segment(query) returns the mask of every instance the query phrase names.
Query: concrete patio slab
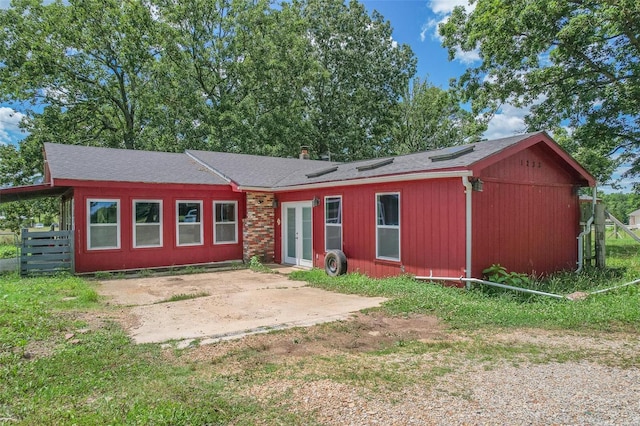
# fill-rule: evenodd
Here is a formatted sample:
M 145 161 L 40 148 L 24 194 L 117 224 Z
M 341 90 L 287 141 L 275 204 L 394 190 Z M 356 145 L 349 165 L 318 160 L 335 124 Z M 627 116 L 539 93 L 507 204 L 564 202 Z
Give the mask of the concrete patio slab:
M 237 338 L 247 334 L 297 326 L 305 326 L 348 318 L 352 313 L 379 305 L 387 299 L 341 294 L 308 287 L 305 282 L 293 281 L 280 274 L 257 273 L 249 270 L 236 270 L 201 274 L 102 281 L 96 290 L 114 304 L 129 306 L 132 314 L 137 318 L 137 325 L 128 330 L 135 343 L 154 343 L 175 340 L 189 342 L 197 338 L 206 343 L 224 339 Z M 208 295 L 175 302 L 163 302 L 176 295 Z

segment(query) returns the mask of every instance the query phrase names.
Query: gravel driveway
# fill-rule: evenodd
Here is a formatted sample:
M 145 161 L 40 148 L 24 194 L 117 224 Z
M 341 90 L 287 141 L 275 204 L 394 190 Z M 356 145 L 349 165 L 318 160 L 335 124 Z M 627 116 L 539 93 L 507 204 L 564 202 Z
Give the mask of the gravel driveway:
M 126 306 L 133 318 L 127 331 L 136 343 L 152 343 L 173 340 L 181 341 L 180 346 L 189 345 L 195 338 L 204 344 L 224 339 L 237 338 L 249 334 L 296 326 L 304 326 L 346 318 L 352 313 L 367 308 L 378 306 L 387 299 L 343 294 L 307 287 L 305 282 L 289 280 L 285 275 L 278 274 L 258 273 L 248 270 L 236 270 L 200 274 L 101 281 L 97 289 L 99 294 L 108 298 L 108 303 Z M 190 295 L 195 297 L 175 302 L 167 302 L 172 296 Z

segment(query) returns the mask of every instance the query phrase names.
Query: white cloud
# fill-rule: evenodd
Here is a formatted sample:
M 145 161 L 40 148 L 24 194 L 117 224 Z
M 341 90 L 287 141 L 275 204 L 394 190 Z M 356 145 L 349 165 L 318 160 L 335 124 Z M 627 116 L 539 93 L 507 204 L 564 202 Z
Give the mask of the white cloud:
M 488 124 L 487 130 L 484 134 L 484 137 L 490 140 L 505 137 L 512 136 L 516 134 L 520 134 L 526 132 L 526 126 L 524 118 L 529 112 L 529 108 L 519 108 L 509 105 L 503 105 L 499 112 L 495 114 L 495 115 Z
M 15 140 L 15 134 L 23 132 L 19 127 L 20 121 L 25 117 L 23 113 L 17 112 L 11 108 L 7 107 L 0 107 L 0 144 L 7 144 Z
M 465 8 L 472 10 L 475 8 L 475 4 L 469 6 L 469 0 L 431 0 L 428 5 L 431 10 L 435 13 L 441 15 L 446 14 L 450 14 L 456 6 L 465 6 Z
M 432 33 L 431 38 L 437 40 L 442 43 L 443 39 L 438 32 L 438 26 L 447 22 L 453 10 L 456 6 L 464 6 L 467 12 L 471 12 L 475 9 L 476 3 L 469 5 L 467 0 L 432 0 L 428 2 L 428 6 L 439 20 L 433 19 L 429 19 L 422 27 L 420 35 L 421 42 L 425 40 L 429 32 Z M 479 50 L 475 50 L 468 52 L 463 51 L 456 47 L 456 52 L 455 59 L 463 64 L 468 66 L 480 60 Z

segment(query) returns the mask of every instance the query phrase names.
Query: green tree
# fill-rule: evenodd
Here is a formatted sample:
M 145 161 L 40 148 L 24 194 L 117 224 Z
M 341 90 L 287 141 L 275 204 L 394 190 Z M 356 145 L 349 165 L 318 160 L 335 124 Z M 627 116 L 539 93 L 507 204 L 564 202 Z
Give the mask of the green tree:
M 154 110 L 148 105 L 154 105 L 150 82 L 157 53 L 157 46 L 154 37 L 155 22 L 148 7 L 142 1 L 96 0 L 71 0 L 66 4 L 59 1 L 47 5 L 35 0 L 14 0 L 10 9 L 0 11 L 0 18 L 4 31 L 0 33 L 0 99 L 31 102 L 38 107 L 28 112 L 27 128 L 31 133 L 29 137 L 40 143 L 45 140 L 67 143 L 89 144 L 132 149 L 154 147 L 154 140 L 144 139 L 146 123 Z
M 391 39 L 391 28 L 377 12 L 370 16 L 356 0 L 346 5 L 340 0 L 301 0 L 274 5 L 268 0 L 195 0 L 187 3 L 170 0 L 72 0 L 44 5 L 39 0 L 15 0 L 10 9 L 0 11 L 4 31 L 0 33 L 0 100 L 33 102 L 24 126 L 31 133 L 23 143 L 25 153 L 38 152 L 45 141 L 135 149 L 178 151 L 191 148 L 287 156 L 297 153 L 300 145 L 309 145 L 316 155 L 327 152 L 341 160 L 367 158 L 394 152 L 392 134 L 399 101 L 415 69 L 415 58 L 408 46 L 398 45 Z
M 417 77 L 406 90 L 399 107 L 398 117 L 395 123 L 394 132 L 395 151 L 400 154 L 440 148 L 468 143 L 478 140 L 486 129 L 486 123 L 476 119 L 472 113 L 462 108 L 452 92 L 433 86 L 427 81 L 422 81 Z
M 39 165 L 43 161 L 29 162 L 30 155 L 25 155 L 13 145 L 0 145 L 0 187 L 26 185 L 35 183 L 42 178 Z M 5 218 L 0 220 L 0 230 L 8 229 L 17 232 L 24 226 L 28 226 L 31 218 L 38 217 L 49 218 L 57 214 L 57 204 L 55 200 L 47 199 L 38 200 L 19 201 L 2 204 L 2 210 Z
M 632 212 L 640 208 L 640 194 L 613 193 L 609 194 L 601 193 L 597 195 L 605 205 L 607 210 L 613 214 L 616 218 L 624 223 L 628 223 L 629 215 Z
M 332 159 L 345 161 L 387 155 L 394 151 L 392 135 L 393 123 L 400 99 L 415 71 L 416 60 L 409 46 L 397 44 L 392 38 L 392 30 L 389 23 L 376 11 L 369 17 L 363 5 L 354 0 L 346 3 L 342 0 L 302 0 L 300 4 L 301 13 L 308 25 L 307 36 L 313 49 L 312 56 L 320 69 L 309 87 L 305 88 L 306 98 L 305 114 L 313 129 L 309 139 L 312 151 L 319 154 L 330 152 Z
M 299 145 L 306 132 L 303 122 L 303 90 L 309 79 L 311 64 L 308 43 L 303 36 L 305 32 L 304 23 L 286 2 L 280 9 L 273 9 L 267 0 L 248 1 L 244 0 L 198 0 L 186 3 L 158 0 L 157 4 L 165 42 L 165 48 L 161 62 L 164 92 L 177 102 L 165 106 L 167 114 L 174 115 L 179 135 L 185 135 L 209 149 L 225 151 L 275 155 L 292 154 L 291 143 Z M 180 114 L 173 113 L 173 104 L 178 106 Z
M 448 21 L 440 27 L 443 43 L 449 50 L 450 59 L 454 59 L 458 50 L 467 51 L 478 50 L 482 61 L 480 65 L 467 70 L 456 84 L 466 100 L 471 100 L 474 112 L 493 112 L 503 103 L 508 102 L 518 106 L 530 106 L 532 111 L 526 119 L 530 130 L 551 129 L 565 124 L 573 129 L 572 138 L 577 146 L 594 151 L 593 157 L 613 158 L 614 154 L 621 154 L 623 160 L 632 161 L 630 174 L 640 174 L 640 120 L 640 3 L 636 0 L 566 0 L 544 1 L 522 0 L 470 0 L 477 7 L 469 13 L 462 7 L 456 8 Z M 595 163 L 593 172 L 602 182 L 610 178 L 611 165 L 604 167 Z

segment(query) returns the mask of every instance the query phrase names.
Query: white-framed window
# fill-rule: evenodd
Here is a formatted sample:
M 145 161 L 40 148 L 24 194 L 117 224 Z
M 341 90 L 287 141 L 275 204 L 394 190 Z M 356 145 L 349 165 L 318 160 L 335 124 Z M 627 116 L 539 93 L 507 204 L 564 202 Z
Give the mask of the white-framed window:
M 329 196 L 325 198 L 325 249 L 326 251 L 335 249 L 342 250 L 342 197 L 338 196 Z
M 380 259 L 400 261 L 400 193 L 381 193 L 376 195 L 376 257 Z
M 214 244 L 231 244 L 239 242 L 237 236 L 238 234 L 238 220 L 237 201 L 214 201 Z
M 120 249 L 120 199 L 87 199 L 87 250 Z
M 133 247 L 136 248 L 162 247 L 163 243 L 162 224 L 162 200 L 133 200 Z
M 176 203 L 177 232 L 177 246 L 201 245 L 203 241 L 202 218 L 202 201 L 196 200 L 178 200 Z

